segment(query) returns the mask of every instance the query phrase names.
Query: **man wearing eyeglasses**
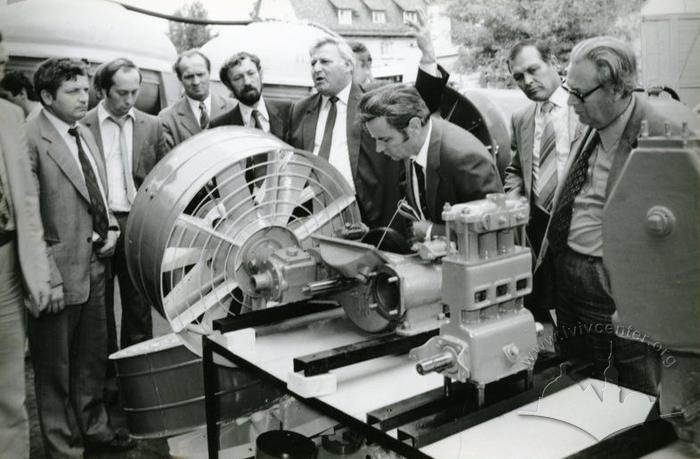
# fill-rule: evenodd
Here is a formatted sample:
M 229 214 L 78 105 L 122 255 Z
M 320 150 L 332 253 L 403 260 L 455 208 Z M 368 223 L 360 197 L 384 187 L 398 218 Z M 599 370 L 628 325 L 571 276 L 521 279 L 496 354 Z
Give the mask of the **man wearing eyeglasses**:
M 681 131 L 678 124 L 666 119 L 642 97 L 633 92 L 637 82 L 636 58 L 631 48 L 618 39 L 604 36 L 589 39 L 577 44 L 571 54 L 567 81 L 563 86 L 569 94 L 568 102 L 587 129 L 572 148 L 566 171 L 556 190 L 550 221 L 537 266 L 546 258 L 554 265 L 554 300 L 557 317 L 558 342 L 565 357 L 592 362 L 595 376 L 602 378 L 606 369 L 612 367 L 617 371 L 619 385 L 655 394 L 658 378 L 658 359 L 645 343 L 616 336 L 611 318 L 616 308 L 604 262 L 603 243 L 603 211 L 608 195 L 620 176 L 621 171 L 640 133 L 642 120 L 647 120 L 650 135 L 663 135 L 665 122 L 670 123 L 675 134 Z
M 544 43 L 529 39 L 518 42 L 510 51 L 508 65 L 513 78 L 522 91 L 532 102 L 512 115 L 511 162 L 506 169 L 505 190 L 512 197 L 526 197 L 530 205 L 531 210 L 527 233 L 529 244 L 537 257 L 549 219 L 554 191 L 563 174 L 572 143 L 582 131 L 574 110 L 567 106 L 567 94 L 561 86 L 561 79 L 557 70 L 557 61 L 550 47 Z M 548 309 L 553 307 L 547 294 L 548 269 L 541 269 L 534 280 L 533 293 L 526 298 L 526 305 L 533 313 L 538 322 L 552 322 Z

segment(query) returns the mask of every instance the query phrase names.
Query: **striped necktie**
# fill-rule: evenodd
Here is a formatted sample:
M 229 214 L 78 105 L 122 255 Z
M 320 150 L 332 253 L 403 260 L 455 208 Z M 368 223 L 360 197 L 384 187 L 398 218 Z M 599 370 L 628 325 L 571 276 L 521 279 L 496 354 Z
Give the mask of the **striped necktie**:
M 535 198 L 535 202 L 540 208 L 548 213 L 551 212 L 551 208 L 555 190 L 558 182 L 557 171 L 557 157 L 556 134 L 552 120 L 545 117 L 546 122 L 541 139 L 539 155 L 538 161 L 533 166 L 533 191 Z
M 203 101 L 199 103 L 199 107 L 200 113 L 199 123 L 202 130 L 207 129 L 209 124 L 210 120 L 205 103 Z

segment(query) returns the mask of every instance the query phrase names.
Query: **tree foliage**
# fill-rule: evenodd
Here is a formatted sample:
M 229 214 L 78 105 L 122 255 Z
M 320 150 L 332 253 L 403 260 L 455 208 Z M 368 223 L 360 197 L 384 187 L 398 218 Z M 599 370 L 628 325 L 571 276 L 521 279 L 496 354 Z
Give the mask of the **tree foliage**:
M 629 41 L 639 36 L 641 20 L 640 10 L 644 0 L 453 0 L 448 10 L 453 22 L 453 34 L 461 46 L 459 64 L 463 71 L 480 71 L 482 84 L 493 86 L 513 86 L 507 67 L 507 57 L 509 49 L 520 40 L 530 38 L 546 41 L 552 48 L 560 62 L 566 62 L 570 51 L 576 43 L 583 39 L 598 35 L 614 35 Z
M 210 26 L 170 21 L 168 35 L 179 53 L 189 49 L 200 47 L 207 42 L 213 37 Z M 199 0 L 193 2 L 187 4 L 173 13 L 174 16 L 193 19 L 208 19 L 208 12 Z

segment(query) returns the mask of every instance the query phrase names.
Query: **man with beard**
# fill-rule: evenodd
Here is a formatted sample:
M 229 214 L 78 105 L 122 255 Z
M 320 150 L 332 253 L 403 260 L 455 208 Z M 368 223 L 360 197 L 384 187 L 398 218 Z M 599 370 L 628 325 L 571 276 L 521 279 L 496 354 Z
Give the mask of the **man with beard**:
M 270 133 L 283 140 L 286 132 L 290 103 L 281 101 L 267 101 L 262 98 L 262 73 L 260 59 L 256 55 L 245 52 L 239 52 L 228 59 L 220 69 L 220 79 L 233 94 L 239 103 L 235 107 L 212 120 L 210 128 L 229 125 L 250 127 Z M 260 186 L 259 179 L 265 175 L 265 167 L 255 165 L 265 162 L 266 155 L 258 155 L 249 159 L 247 164 L 246 179 L 253 187 Z
M 245 52 L 239 52 L 228 59 L 220 69 L 220 79 L 232 93 L 239 102 L 234 108 L 213 119 L 210 124 L 211 128 L 227 125 L 246 126 L 258 129 L 271 133 L 281 139 L 284 138 L 290 103 L 286 102 L 265 100 L 262 95 L 262 73 L 260 59 L 256 55 Z

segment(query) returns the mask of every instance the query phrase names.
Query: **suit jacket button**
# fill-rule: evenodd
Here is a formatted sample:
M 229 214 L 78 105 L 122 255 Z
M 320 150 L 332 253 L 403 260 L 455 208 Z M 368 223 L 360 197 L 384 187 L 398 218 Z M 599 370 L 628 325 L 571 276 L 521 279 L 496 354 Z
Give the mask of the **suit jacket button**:
M 91 209 L 87 209 L 87 211 L 88 215 L 92 215 L 92 213 Z
M 90 236 L 86 238 L 86 242 L 91 243 L 92 243 L 92 237 Z

